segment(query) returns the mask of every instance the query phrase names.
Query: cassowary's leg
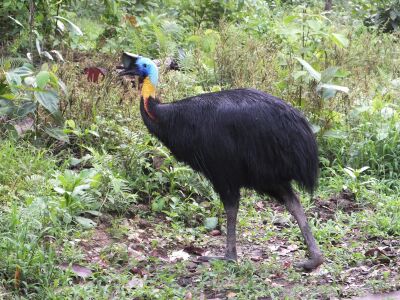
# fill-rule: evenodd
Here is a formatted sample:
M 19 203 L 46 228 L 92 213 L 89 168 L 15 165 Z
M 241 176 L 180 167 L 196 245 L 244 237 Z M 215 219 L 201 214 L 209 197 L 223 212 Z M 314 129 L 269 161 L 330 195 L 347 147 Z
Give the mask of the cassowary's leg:
M 307 220 L 303 207 L 302 207 L 298 197 L 292 192 L 288 196 L 283 197 L 286 207 L 296 220 L 299 226 L 308 248 L 310 254 L 310 258 L 303 262 L 299 263 L 295 265 L 296 267 L 306 269 L 304 270 L 310 271 L 316 268 L 323 263 L 323 257 L 319 248 L 313 236 L 309 226 Z
M 236 239 L 236 230 L 237 216 L 239 204 L 237 200 L 236 203 L 232 203 L 232 205 L 228 204 L 230 205 L 225 204 L 224 206 L 227 217 L 227 238 L 226 247 L 225 258 L 229 260 L 237 260 Z
M 225 194 L 221 194 L 221 199 L 224 204 L 224 206 L 227 218 L 227 230 L 226 249 L 224 257 L 208 256 L 203 256 L 198 259 L 202 261 L 207 261 L 215 259 L 220 259 L 233 261 L 237 261 L 236 240 L 236 228 L 237 216 L 239 205 L 239 199 L 240 195 L 238 191 L 235 193 Z

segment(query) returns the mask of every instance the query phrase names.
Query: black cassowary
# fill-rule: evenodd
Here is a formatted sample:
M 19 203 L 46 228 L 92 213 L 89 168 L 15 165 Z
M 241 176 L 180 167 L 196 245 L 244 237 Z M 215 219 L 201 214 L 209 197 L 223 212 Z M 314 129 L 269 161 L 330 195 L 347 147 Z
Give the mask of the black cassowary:
M 140 109 L 143 120 L 149 131 L 167 147 L 179 161 L 183 161 L 208 178 L 221 198 L 227 215 L 227 242 L 225 256 L 220 259 L 237 260 L 236 241 L 236 223 L 241 187 L 250 188 L 262 194 L 267 194 L 284 204 L 297 221 L 309 250 L 310 258 L 296 266 L 309 270 L 316 268 L 323 262 L 322 255 L 308 225 L 304 211 L 297 196 L 292 189 L 291 182 L 295 181 L 311 193 L 316 186 L 318 174 L 318 150 L 315 138 L 305 117 L 297 110 L 280 99 L 255 89 L 238 89 L 198 95 L 176 102 L 162 104 L 155 96 L 155 90 L 158 80 L 158 69 L 150 59 L 124 52 L 122 59 L 124 69 L 120 75 L 138 75 L 143 81 Z M 202 257 L 202 260 L 216 257 Z

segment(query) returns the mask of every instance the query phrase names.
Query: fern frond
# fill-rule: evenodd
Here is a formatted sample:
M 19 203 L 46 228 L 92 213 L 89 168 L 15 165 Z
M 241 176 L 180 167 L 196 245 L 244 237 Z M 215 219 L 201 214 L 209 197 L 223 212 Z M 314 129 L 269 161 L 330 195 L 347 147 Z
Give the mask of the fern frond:
M 21 57 L 10 57 L 4 56 L 6 57 L 0 57 L 0 69 L 7 70 L 14 69 L 20 67 L 24 64 L 29 62 L 28 59 Z

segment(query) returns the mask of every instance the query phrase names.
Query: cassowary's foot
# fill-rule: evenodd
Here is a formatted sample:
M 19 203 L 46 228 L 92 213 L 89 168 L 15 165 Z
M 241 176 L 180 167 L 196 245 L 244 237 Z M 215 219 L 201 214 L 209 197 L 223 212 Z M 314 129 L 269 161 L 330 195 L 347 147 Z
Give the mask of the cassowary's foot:
M 296 220 L 299 226 L 306 243 L 308 249 L 310 254 L 310 259 L 294 265 L 296 266 L 294 267 L 302 269 L 306 271 L 311 271 L 313 270 L 323 263 L 323 258 L 321 252 L 313 235 L 308 224 L 306 216 L 298 198 L 293 192 L 291 192 L 282 198 L 282 199 L 290 213 L 291 213 Z
M 205 262 L 207 262 L 215 260 L 223 260 L 231 262 L 237 262 L 237 257 L 231 256 L 232 257 L 226 256 L 200 256 L 199 258 L 198 256 L 198 261 Z
M 315 269 L 323 263 L 323 259 L 322 255 L 320 255 L 298 263 L 295 263 L 294 266 L 295 268 L 303 270 L 309 272 Z

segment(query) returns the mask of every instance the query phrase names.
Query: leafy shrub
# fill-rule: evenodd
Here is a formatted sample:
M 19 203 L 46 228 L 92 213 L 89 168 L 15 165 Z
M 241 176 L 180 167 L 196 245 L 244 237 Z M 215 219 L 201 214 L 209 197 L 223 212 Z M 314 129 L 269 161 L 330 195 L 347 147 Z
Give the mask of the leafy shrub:
M 59 91 L 67 92 L 64 83 L 54 74 L 56 67 L 51 70 L 47 64 L 42 65 L 41 70 L 37 72 L 31 64 L 25 64 L 21 67 L 5 72 L 4 77 L 0 77 L 0 116 L 4 116 L 13 121 L 7 123 L 14 125 L 15 130 L 21 135 L 27 131 L 32 130 L 37 134 L 39 130 L 43 131 L 62 140 L 63 137 L 56 134 L 57 130 L 48 125 L 49 122 L 48 117 L 50 116 L 54 122 L 59 124 L 62 118 L 59 108 Z M 38 123 L 41 118 L 45 124 Z

